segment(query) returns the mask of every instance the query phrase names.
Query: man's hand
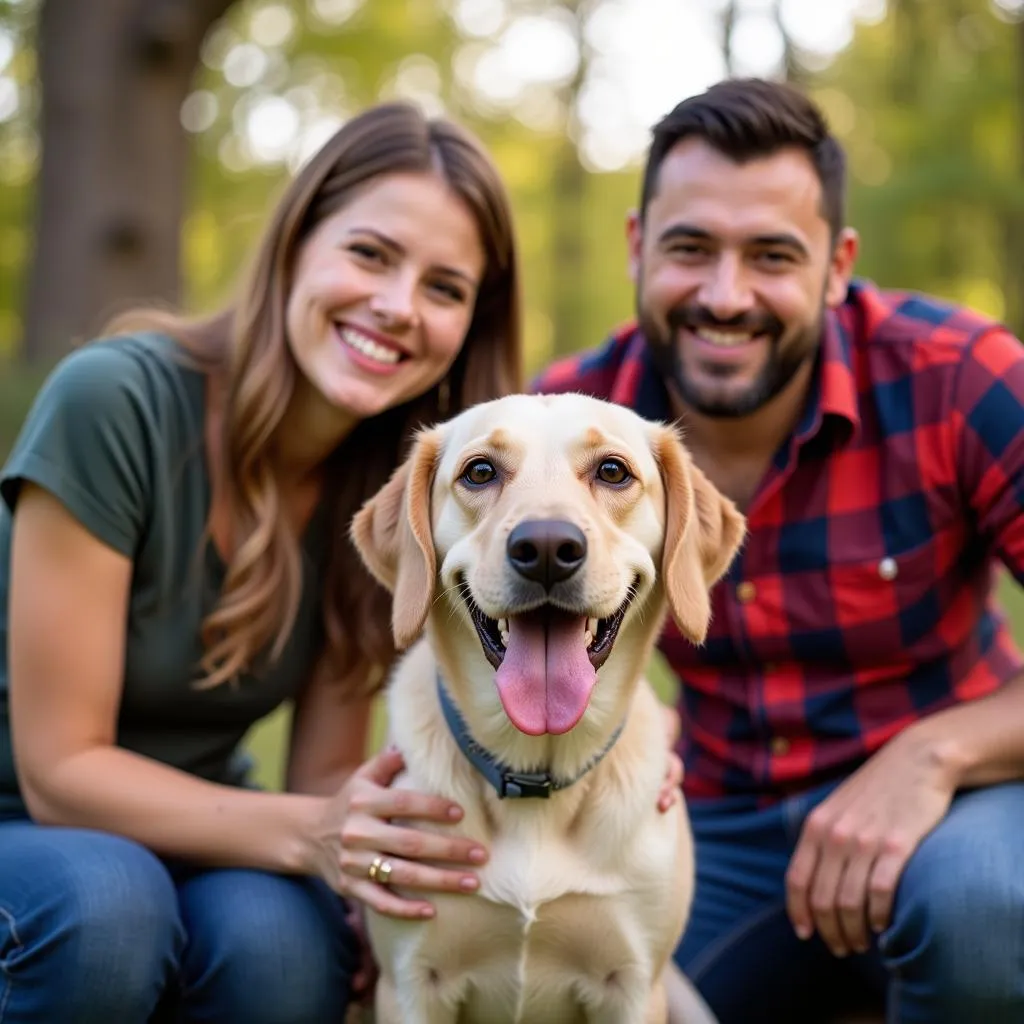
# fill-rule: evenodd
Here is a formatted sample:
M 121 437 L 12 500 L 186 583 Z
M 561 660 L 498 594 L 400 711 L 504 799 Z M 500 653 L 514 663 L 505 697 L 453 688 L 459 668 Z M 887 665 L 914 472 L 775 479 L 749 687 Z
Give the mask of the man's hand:
M 661 813 L 667 812 L 681 797 L 681 787 L 684 776 L 684 769 L 682 761 L 673 749 L 680 735 L 681 723 L 678 711 L 666 705 L 662 705 L 666 734 L 669 750 L 669 757 L 665 777 L 659 792 L 658 809 Z
M 924 837 L 945 817 L 957 787 L 952 774 L 939 756 L 907 730 L 874 755 L 808 816 L 787 873 L 787 912 L 800 938 L 808 938 L 816 930 L 836 957 L 869 949 L 869 928 L 877 933 L 888 927 L 896 886 L 906 864 Z

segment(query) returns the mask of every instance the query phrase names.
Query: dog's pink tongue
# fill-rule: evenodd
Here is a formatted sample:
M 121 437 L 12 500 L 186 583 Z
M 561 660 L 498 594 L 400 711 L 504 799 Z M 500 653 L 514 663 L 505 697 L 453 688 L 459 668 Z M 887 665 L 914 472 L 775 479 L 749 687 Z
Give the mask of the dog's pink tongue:
M 585 618 L 546 609 L 509 618 L 509 638 L 504 658 L 496 673 L 496 684 L 505 712 L 517 729 L 529 735 L 562 734 L 573 728 L 586 710 L 597 674 L 587 655 L 585 640 Z

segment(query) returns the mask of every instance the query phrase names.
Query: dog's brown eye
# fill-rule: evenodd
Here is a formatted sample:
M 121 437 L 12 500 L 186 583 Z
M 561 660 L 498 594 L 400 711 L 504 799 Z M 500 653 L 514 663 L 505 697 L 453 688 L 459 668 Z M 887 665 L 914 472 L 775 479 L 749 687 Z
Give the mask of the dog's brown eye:
M 497 471 L 490 461 L 483 459 L 476 459 L 467 466 L 462 475 L 462 479 L 471 486 L 481 486 L 491 482 L 497 477 Z
M 614 485 L 621 485 L 626 483 L 633 477 L 623 462 L 617 459 L 605 459 L 598 468 L 597 475 L 602 482 Z

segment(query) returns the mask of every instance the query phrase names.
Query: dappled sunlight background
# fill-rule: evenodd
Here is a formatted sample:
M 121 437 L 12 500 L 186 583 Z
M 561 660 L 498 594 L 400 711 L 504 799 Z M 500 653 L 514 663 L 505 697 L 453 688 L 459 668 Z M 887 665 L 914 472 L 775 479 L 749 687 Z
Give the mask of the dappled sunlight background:
M 861 271 L 887 285 L 929 290 L 1004 319 L 1020 333 L 1024 321 L 1024 0 L 374 0 L 237 0 L 204 41 L 201 60 L 179 118 L 191 144 L 188 212 L 183 226 L 184 304 L 197 312 L 217 305 L 238 277 L 280 184 L 347 118 L 378 98 L 403 97 L 472 126 L 490 147 L 512 193 L 523 255 L 528 370 L 532 373 L 556 355 L 594 344 L 633 312 L 622 225 L 639 192 L 639 170 L 652 124 L 680 100 L 730 73 L 790 78 L 806 87 L 823 106 L 850 156 L 850 220 L 862 233 Z M 0 0 L 0 453 L 8 446 L 46 366 L 28 363 L 22 342 L 39 152 L 39 99 L 35 28 L 40 0 Z M 278 721 L 268 735 L 280 743 Z
M 204 309 L 223 298 L 246 257 L 276 188 L 344 119 L 376 98 L 401 96 L 472 124 L 489 142 L 514 194 L 525 258 L 529 360 L 533 370 L 555 354 L 591 344 L 632 311 L 621 225 L 637 194 L 638 170 L 652 124 L 675 103 L 728 73 L 788 76 L 804 82 L 823 103 L 852 157 L 852 218 L 865 237 L 863 270 L 890 282 L 937 290 L 1020 322 L 999 236 L 1020 212 L 1021 159 L 1020 90 L 1015 44 L 1022 0 L 655 0 L 595 0 L 560 3 L 529 0 L 239 0 L 205 40 L 200 68 L 180 116 L 195 145 L 190 210 L 186 225 L 186 303 Z M 36 0 L 0 0 L 0 354 L 17 355 L 21 325 L 21 293 L 30 247 L 32 185 L 38 164 L 36 67 L 32 44 Z

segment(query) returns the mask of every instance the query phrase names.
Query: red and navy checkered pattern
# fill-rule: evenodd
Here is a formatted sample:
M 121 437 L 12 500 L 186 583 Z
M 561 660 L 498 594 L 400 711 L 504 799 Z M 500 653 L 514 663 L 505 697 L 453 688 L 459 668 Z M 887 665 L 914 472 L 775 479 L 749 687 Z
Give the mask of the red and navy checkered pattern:
M 743 549 L 713 595 L 713 621 L 706 645 L 696 650 L 669 624 L 660 647 L 682 682 L 684 785 L 690 799 L 746 792 L 769 801 L 848 773 L 906 725 L 952 704 L 989 694 L 1021 669 L 1022 659 L 991 596 L 998 559 L 1024 583 L 1024 346 L 1004 328 L 971 312 L 911 293 L 882 292 L 868 282 L 854 282 L 842 307 L 829 313 L 812 391 L 795 433 L 778 453 L 747 512 L 749 534 Z M 638 330 L 630 324 L 599 349 L 552 365 L 534 385 L 541 392 L 579 391 L 615 401 L 654 419 L 671 419 L 667 395 Z

